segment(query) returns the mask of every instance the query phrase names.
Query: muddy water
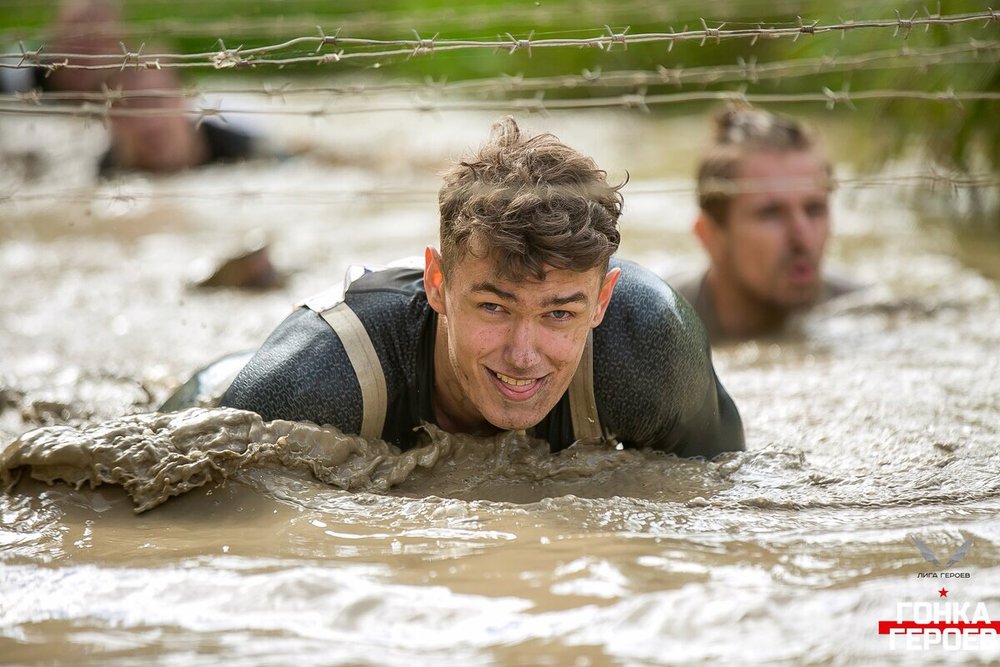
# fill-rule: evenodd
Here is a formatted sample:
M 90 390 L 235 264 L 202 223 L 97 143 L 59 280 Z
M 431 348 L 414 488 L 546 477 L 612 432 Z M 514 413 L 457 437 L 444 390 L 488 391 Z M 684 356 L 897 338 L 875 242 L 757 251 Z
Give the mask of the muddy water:
M 902 196 L 883 188 L 838 193 L 832 266 L 873 287 L 811 313 L 788 339 L 718 348 L 716 368 L 744 415 L 749 451 L 712 462 L 684 462 L 652 453 L 583 448 L 551 457 L 539 443 L 514 435 L 479 441 L 434 434 L 425 447 L 406 454 L 303 424 L 265 423 L 243 412 L 197 410 L 167 417 L 148 414 L 188 372 L 222 354 L 257 345 L 295 301 L 338 280 L 351 262 L 388 262 L 435 242 L 434 175 L 450 158 L 483 138 L 489 116 L 387 116 L 269 125 L 276 139 L 308 151 L 287 161 L 213 169 L 170 178 L 129 177 L 97 185 L 87 169 L 103 142 L 100 127 L 0 117 L 0 146 L 5 156 L 0 220 L 0 446 L 35 464 L 0 502 L 0 663 L 9 664 L 140 665 L 521 664 L 996 664 L 1000 646 L 907 648 L 877 634 L 878 621 L 897 620 L 899 603 L 956 601 L 1000 618 L 1000 302 L 995 281 L 959 261 L 969 250 L 939 228 L 924 225 Z M 699 266 L 700 255 L 687 230 L 693 211 L 687 176 L 705 128 L 625 115 L 524 118 L 595 156 L 614 176 L 630 171 L 622 253 L 667 275 Z M 284 288 L 260 293 L 190 288 L 214 262 L 266 238 L 274 263 L 288 274 Z M 925 561 L 912 538 L 926 544 L 941 566 Z

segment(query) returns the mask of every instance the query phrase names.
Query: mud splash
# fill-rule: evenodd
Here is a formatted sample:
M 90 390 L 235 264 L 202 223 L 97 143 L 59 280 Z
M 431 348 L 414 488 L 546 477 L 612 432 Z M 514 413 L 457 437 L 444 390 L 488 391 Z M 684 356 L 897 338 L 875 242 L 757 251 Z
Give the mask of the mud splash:
M 448 434 L 427 423 L 422 445 L 404 452 L 384 442 L 344 434 L 334 428 L 279 420 L 266 422 L 254 413 L 224 408 L 193 408 L 175 413 L 144 413 L 78 428 L 63 426 L 41 428 L 24 434 L 0 450 L 0 479 L 10 494 L 23 473 L 48 484 L 62 482 L 76 488 L 120 485 L 132 499 L 139 514 L 193 489 L 218 484 L 232 478 L 243 479 L 253 470 L 276 470 L 304 476 L 342 490 L 526 503 L 563 495 L 599 498 L 617 496 L 661 502 L 683 502 L 693 508 L 752 507 L 771 510 L 886 508 L 927 503 L 972 502 L 1000 498 L 1000 448 L 962 448 L 942 442 L 935 443 L 931 455 L 892 457 L 890 444 L 885 451 L 838 466 L 813 464 L 801 448 L 773 445 L 758 450 L 724 455 L 711 462 L 681 460 L 663 453 L 580 444 L 552 455 L 547 444 L 515 431 L 488 438 Z
M 308 476 L 337 488 L 350 491 L 415 493 L 475 497 L 503 495 L 524 502 L 533 495 L 561 495 L 572 491 L 577 481 L 583 494 L 634 495 L 660 500 L 724 485 L 706 466 L 650 452 L 622 451 L 607 447 L 580 445 L 551 456 L 547 444 L 515 431 L 488 438 L 448 434 L 429 424 L 424 426 L 425 444 L 404 452 L 380 440 L 369 441 L 331 428 L 279 420 L 265 422 L 255 413 L 224 408 L 193 408 L 180 412 L 139 414 L 80 428 L 65 426 L 40 428 L 22 435 L 0 451 L 0 479 L 11 493 L 25 470 L 31 478 L 51 484 L 62 481 L 77 489 L 86 485 L 93 489 L 103 484 L 120 485 L 133 500 L 137 514 L 149 510 L 175 496 L 203 486 L 215 484 L 255 469 L 279 470 Z M 672 478 L 685 480 L 679 489 L 669 483 Z

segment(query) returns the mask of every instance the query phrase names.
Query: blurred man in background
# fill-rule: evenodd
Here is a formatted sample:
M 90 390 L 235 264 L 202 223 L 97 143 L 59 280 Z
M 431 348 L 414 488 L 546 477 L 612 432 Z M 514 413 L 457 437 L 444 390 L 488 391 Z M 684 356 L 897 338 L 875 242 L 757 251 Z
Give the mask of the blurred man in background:
M 125 58 L 125 30 L 120 3 L 114 0 L 68 0 L 60 4 L 47 40 L 41 47 L 42 65 L 0 69 L 0 91 L 61 93 L 60 100 L 72 104 L 93 103 L 93 93 L 107 93 L 114 102 L 108 115 L 109 148 L 99 161 L 99 174 L 104 175 L 121 170 L 135 170 L 156 173 L 171 173 L 212 163 L 267 156 L 279 157 L 285 154 L 253 133 L 211 118 L 199 124 L 191 114 L 176 69 L 132 62 L 122 69 L 117 60 L 106 57 Z M 164 45 L 144 44 L 143 53 L 170 53 Z
M 699 165 L 697 183 L 700 212 L 693 231 L 709 255 L 709 268 L 701 275 L 671 283 L 696 308 L 713 342 L 745 339 L 782 332 L 792 315 L 853 288 L 845 281 L 824 276 L 822 269 L 823 254 L 830 234 L 829 198 L 833 187 L 831 165 L 811 133 L 796 120 L 759 110 L 729 109 L 716 116 L 716 138 Z
M 0 68 L 0 90 L 7 92 L 26 92 L 32 90 L 71 92 L 97 92 L 117 69 L 97 67 L 110 64 L 103 56 L 113 54 L 122 55 L 123 27 L 119 3 L 112 0 L 68 0 L 60 4 L 45 42 L 39 45 L 42 66 L 17 68 Z
M 186 97 L 180 94 L 180 83 L 173 69 L 126 69 L 112 79 L 112 85 L 128 95 L 114 105 L 109 124 L 110 146 L 100 161 L 99 170 L 103 176 L 117 170 L 139 170 L 157 173 L 170 173 L 215 162 L 232 161 L 254 157 L 260 154 L 259 141 L 251 134 L 212 120 L 197 124 L 188 112 Z

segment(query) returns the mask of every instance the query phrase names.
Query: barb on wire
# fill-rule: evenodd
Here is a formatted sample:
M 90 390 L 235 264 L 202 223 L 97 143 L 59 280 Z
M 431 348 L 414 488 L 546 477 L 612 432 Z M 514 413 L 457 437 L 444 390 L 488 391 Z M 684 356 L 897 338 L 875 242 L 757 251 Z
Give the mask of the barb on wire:
M 42 103 L 42 91 L 39 89 L 34 89 L 25 92 L 23 91 L 14 92 L 14 97 L 19 101 L 21 101 L 33 106 L 40 106 Z
M 343 58 L 345 53 L 344 49 L 341 49 L 339 52 L 335 53 L 326 54 L 316 61 L 316 65 L 321 65 L 331 63 L 335 63 L 339 62 Z
M 658 64 L 657 68 L 657 72 L 659 75 L 662 83 L 672 83 L 679 88 L 683 85 L 682 77 L 683 71 L 683 66 L 679 65 L 672 68 L 668 68 Z
M 441 33 L 436 33 L 431 39 L 422 39 L 416 29 L 413 29 L 413 33 L 416 39 L 416 45 L 409 57 L 425 54 L 433 53 L 435 45 L 435 41 Z
M 212 56 L 212 64 L 215 69 L 225 69 L 237 67 L 244 65 L 247 61 L 240 55 L 240 51 L 244 48 L 242 44 L 234 49 L 227 49 L 222 38 L 218 40 L 220 50 Z
M 219 105 L 212 107 L 200 106 L 195 112 L 197 116 L 197 120 L 195 124 L 196 129 L 200 129 L 208 118 L 217 118 L 224 124 L 228 124 L 228 123 Z
M 851 99 L 848 84 L 845 83 L 840 92 L 835 92 L 827 87 L 822 87 L 822 92 L 827 96 L 828 100 L 826 106 L 827 110 L 834 110 L 836 103 L 843 103 L 852 110 L 857 110 Z
M 499 89 L 505 91 L 510 91 L 519 89 L 523 81 L 525 80 L 523 74 L 519 73 L 515 75 L 510 75 L 506 73 L 501 73 L 499 79 L 492 79 L 496 81 Z
M 622 107 L 626 109 L 637 109 L 647 114 L 651 112 L 646 102 L 647 89 L 645 87 L 641 87 L 636 93 L 623 95 L 621 99 L 622 101 Z
M 37 62 L 44 47 L 40 45 L 34 52 L 26 50 L 23 41 L 18 42 L 21 54 L 21 57 L 15 67 L 20 68 L 25 67 L 25 63 L 31 56 L 36 63 Z
M 624 50 L 627 50 L 628 46 L 627 38 L 627 34 L 631 26 L 626 26 L 624 30 L 620 33 L 615 33 L 609 25 L 605 24 L 604 28 L 606 29 L 610 40 L 605 49 L 610 52 L 614 44 L 618 43 L 622 44 Z M 603 45 L 600 45 L 603 50 Z
M 803 20 L 801 16 L 797 16 L 798 27 L 793 37 L 793 42 L 798 40 L 799 37 L 804 34 L 812 35 L 817 34 L 818 30 L 819 21 L 817 20 L 812 23 L 807 25 Z M 858 25 L 851 21 L 850 28 L 854 28 Z M 845 23 L 844 30 L 848 29 Z
M 725 24 L 725 23 L 720 24 L 716 29 L 709 28 L 704 18 L 700 19 L 704 29 L 704 34 L 700 42 L 700 46 L 704 46 L 707 39 L 714 38 L 716 44 L 721 44 L 721 31 Z
M 518 108 L 529 113 L 536 113 L 544 117 L 548 117 L 550 115 L 544 99 L 544 91 L 540 91 L 532 98 L 526 98 L 519 100 Z
M 136 52 L 130 52 L 124 43 L 125 42 L 119 42 L 123 52 L 124 57 L 119 71 L 124 71 L 130 64 L 134 64 L 137 69 L 142 64 L 140 60 L 142 52 L 145 47 L 145 42 L 142 43 Z
M 338 27 L 337 31 L 332 37 L 326 35 L 323 29 L 319 24 L 316 27 L 319 33 L 320 41 L 314 52 L 318 54 L 324 46 L 331 44 L 337 46 L 340 33 L 342 28 Z
M 512 54 L 519 49 L 526 51 L 529 57 L 532 57 L 532 43 L 531 41 L 534 36 L 534 30 L 532 30 L 526 39 L 520 40 L 516 38 L 509 32 L 505 33 L 506 38 L 512 43 L 508 50 L 508 53 Z M 498 40 L 502 39 L 498 34 Z
M 893 34 L 894 38 L 898 36 L 900 30 L 903 30 L 903 38 L 907 40 L 914 26 L 913 20 L 917 17 L 918 12 L 914 11 L 910 19 L 903 19 L 899 10 L 895 10 L 897 18 L 897 26 Z
M 287 99 L 285 93 L 289 90 L 291 85 L 288 81 L 276 88 L 270 83 L 264 83 L 264 93 L 267 97 L 272 98 L 277 97 L 281 99 L 283 103 L 287 103 Z
M 123 100 L 124 96 L 123 89 L 121 85 L 116 86 L 112 88 L 108 86 L 107 82 L 101 82 L 101 92 L 104 97 L 104 105 L 106 109 L 110 109 L 114 104 Z
M 755 84 L 759 82 L 759 79 L 756 67 L 756 56 L 751 56 L 748 60 L 744 60 L 741 55 L 737 60 L 739 66 L 742 71 L 742 76 L 748 81 Z
M 955 92 L 953 86 L 948 86 L 947 89 L 939 94 L 938 99 L 945 102 L 950 102 L 955 105 L 959 110 L 964 109 L 964 105 Z

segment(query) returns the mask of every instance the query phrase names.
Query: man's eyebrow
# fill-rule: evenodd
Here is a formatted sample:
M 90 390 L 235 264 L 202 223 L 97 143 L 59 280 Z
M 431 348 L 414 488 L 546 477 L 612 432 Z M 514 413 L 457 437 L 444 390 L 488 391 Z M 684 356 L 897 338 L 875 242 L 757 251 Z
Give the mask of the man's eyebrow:
M 785 204 L 779 200 L 773 199 L 768 199 L 754 207 L 752 209 L 754 213 L 761 213 L 775 211 L 779 211 L 785 208 Z
M 520 300 L 516 295 L 501 288 L 492 283 L 486 282 L 481 282 L 470 285 L 470 292 L 488 292 L 496 295 L 502 299 L 519 304 Z M 561 306 L 573 303 L 580 303 L 585 305 L 589 303 L 587 296 L 582 290 L 566 296 L 554 296 L 547 299 L 541 304 L 544 307 L 550 307 Z
M 518 297 L 512 293 L 506 291 L 491 283 L 485 282 L 471 284 L 470 289 L 471 292 L 487 292 L 492 293 L 505 300 L 515 302 L 519 302 Z
M 588 304 L 589 300 L 583 291 L 580 291 L 573 294 L 565 296 L 555 296 L 543 301 L 542 306 L 546 307 L 561 306 L 573 303 L 580 303 L 584 305 Z

